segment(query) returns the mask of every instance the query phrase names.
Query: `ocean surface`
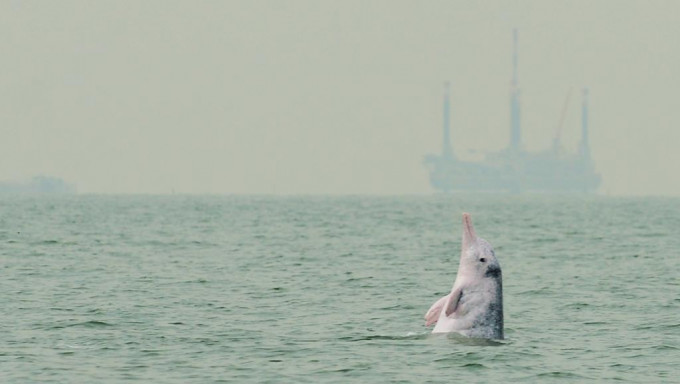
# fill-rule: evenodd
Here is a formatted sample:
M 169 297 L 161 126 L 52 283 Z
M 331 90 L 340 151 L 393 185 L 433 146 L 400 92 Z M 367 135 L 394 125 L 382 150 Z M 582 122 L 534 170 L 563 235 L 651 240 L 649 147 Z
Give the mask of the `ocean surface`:
M 0 206 L 0 383 L 194 383 L 457 382 L 602 382 L 661 383 L 680 382 L 680 199 L 518 195 L 359 197 L 137 196 L 1 196 Z M 503 270 L 506 340 L 495 342 L 431 334 L 422 317 L 433 302 L 450 291 L 457 270 L 461 237 L 461 212 L 471 212 L 478 235 L 492 243 Z

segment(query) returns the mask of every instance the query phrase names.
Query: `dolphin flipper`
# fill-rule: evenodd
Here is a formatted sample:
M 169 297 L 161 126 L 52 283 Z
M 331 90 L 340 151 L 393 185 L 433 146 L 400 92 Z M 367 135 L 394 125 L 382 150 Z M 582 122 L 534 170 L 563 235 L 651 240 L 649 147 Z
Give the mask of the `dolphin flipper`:
M 437 323 L 442 310 L 445 308 L 445 313 L 447 317 L 449 316 L 457 310 L 460 299 L 462 296 L 462 288 L 459 287 L 454 290 L 448 295 L 444 296 L 432 305 L 428 311 L 425 316 L 426 322 L 426 327 Z
M 448 298 L 451 294 L 444 296 L 437 301 L 432 305 L 428 311 L 425 316 L 426 322 L 426 326 L 428 326 L 436 324 L 439 318 L 442 309 L 446 303 Z
M 451 298 L 447 303 L 445 313 L 447 317 L 449 316 L 457 310 L 458 306 L 459 303 L 462 296 L 462 288 L 460 287 L 458 288 L 457 288 L 450 294 Z

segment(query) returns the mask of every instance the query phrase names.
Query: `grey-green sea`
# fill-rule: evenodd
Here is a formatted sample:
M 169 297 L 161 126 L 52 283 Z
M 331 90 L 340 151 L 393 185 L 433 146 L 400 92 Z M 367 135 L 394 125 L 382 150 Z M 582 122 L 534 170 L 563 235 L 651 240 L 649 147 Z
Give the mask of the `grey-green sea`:
M 267 383 L 612 382 L 650 383 L 680 382 L 680 199 L 481 194 L 389 197 L 341 196 L 108 196 L 104 195 L 38 196 L 0 195 L 0 383 Z M 478 235 L 492 243 L 503 270 L 505 340 L 497 341 L 474 340 L 454 335 L 432 335 L 422 317 L 433 302 L 449 292 L 454 281 L 460 253 L 462 212 L 470 212 Z

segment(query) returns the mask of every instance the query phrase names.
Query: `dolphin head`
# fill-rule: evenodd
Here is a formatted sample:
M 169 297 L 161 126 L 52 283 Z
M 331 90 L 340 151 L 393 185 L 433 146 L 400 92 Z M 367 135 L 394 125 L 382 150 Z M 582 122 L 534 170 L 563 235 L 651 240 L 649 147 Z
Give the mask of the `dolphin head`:
M 476 235 L 472 222 L 471 217 L 469 213 L 463 213 L 463 232 L 460 262 L 458 272 L 458 277 L 464 280 L 476 280 L 484 278 L 488 278 L 501 279 L 501 269 L 491 244 Z

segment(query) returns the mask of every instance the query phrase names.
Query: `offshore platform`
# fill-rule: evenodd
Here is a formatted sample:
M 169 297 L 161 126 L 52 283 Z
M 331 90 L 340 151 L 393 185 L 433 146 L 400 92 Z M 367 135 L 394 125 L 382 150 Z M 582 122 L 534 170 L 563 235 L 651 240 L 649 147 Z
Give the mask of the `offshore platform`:
M 551 148 L 541 152 L 531 153 L 524 150 L 521 144 L 520 108 L 517 74 L 517 30 L 513 34 L 513 70 L 510 97 L 510 142 L 508 147 L 499 152 L 487 154 L 485 160 L 478 162 L 469 162 L 458 159 L 451 147 L 449 85 L 445 84 L 443 116 L 443 139 L 441 155 L 426 155 L 424 162 L 430 171 L 430 184 L 437 190 L 444 192 L 514 192 L 588 193 L 596 191 L 602 179 L 596 172 L 591 158 L 588 137 L 588 89 L 583 89 L 581 137 L 578 153 L 569 155 L 563 151 L 560 141 L 560 131 L 564 115 L 564 110 Z

